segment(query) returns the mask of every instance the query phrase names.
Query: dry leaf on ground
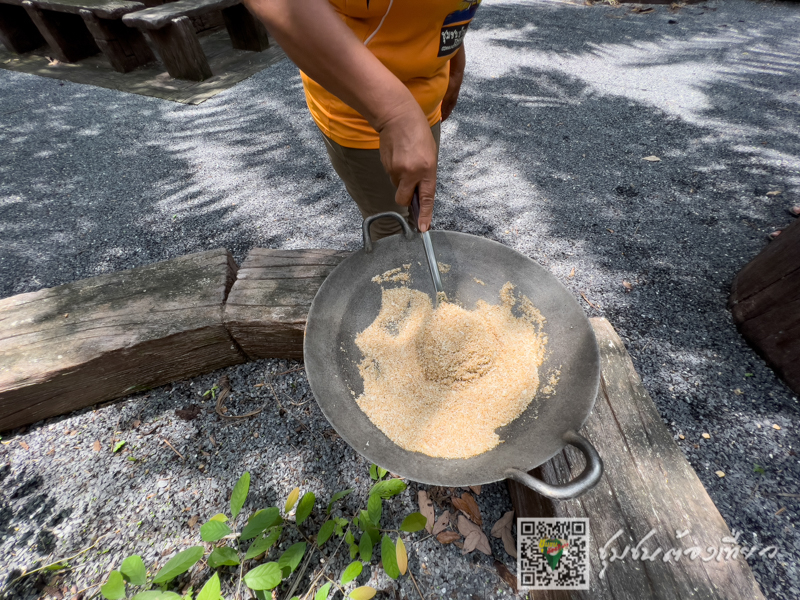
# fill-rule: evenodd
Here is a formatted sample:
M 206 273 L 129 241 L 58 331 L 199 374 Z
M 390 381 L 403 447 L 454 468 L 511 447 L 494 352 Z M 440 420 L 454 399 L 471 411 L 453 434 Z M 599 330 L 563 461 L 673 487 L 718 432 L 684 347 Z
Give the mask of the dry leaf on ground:
M 630 291 L 633 289 L 633 285 L 628 281 L 627 280 L 623 280 L 622 284 L 625 289 L 629 291 Z
M 490 532 L 492 536 L 498 538 L 502 537 L 502 532 L 505 528 L 510 532 L 513 524 L 514 512 L 513 510 L 507 512 L 495 523 Z
M 198 520 L 198 515 L 194 515 L 189 519 L 187 525 L 188 523 L 189 528 L 193 528 L 196 524 Z
M 643 160 L 650 162 L 660 162 L 661 160 L 660 158 L 654 155 L 650 155 L 652 156 L 643 157 L 642 161 Z
M 102 447 L 101 442 L 98 440 L 96 440 L 93 444 L 93 451 L 97 452 L 101 451 Z
M 433 535 L 437 535 L 446 529 L 450 519 L 450 515 L 449 511 L 445 511 L 439 518 L 436 522 L 433 528 L 432 533 Z
M 765 194 L 768 196 L 776 196 L 781 194 L 781 191 L 777 190 L 773 190 L 775 191 L 770 191 Z
M 570 272 L 568 276 L 570 279 L 574 277 L 575 275 L 575 268 L 573 267 Z
M 499 576 L 510 586 L 514 594 L 518 593 L 517 592 L 517 579 L 504 564 L 499 561 L 495 560 L 494 565 L 497 571 Z
M 426 491 L 420 490 L 418 493 L 418 501 L 420 512 L 427 519 L 425 527 L 428 533 L 432 534 L 435 520 L 435 514 L 432 502 L 431 502 Z
M 654 12 L 655 9 L 651 7 L 646 8 L 644 7 L 635 7 L 630 10 L 631 13 L 645 14 Z
M 491 555 L 491 549 L 488 538 L 483 532 L 481 528 L 462 515 L 458 515 L 458 530 L 466 539 L 471 533 L 476 532 L 480 533 L 481 538 L 475 548 L 488 555 Z
M 469 486 L 471 491 L 475 494 L 478 495 L 480 495 L 481 491 L 481 485 L 476 485 L 478 486 Z
M 517 557 L 516 543 L 511 533 L 510 529 L 502 529 L 502 539 L 505 551 L 512 557 L 516 559 Z
M 456 532 L 452 531 L 443 531 L 436 536 L 438 541 L 443 544 L 448 544 L 460 539 L 461 536 Z
M 460 498 L 454 497 L 452 499 L 453 506 L 457 509 L 461 511 L 475 523 L 478 525 L 482 525 L 482 519 L 479 508 L 472 495 L 468 493 L 464 493 Z
M 24 441 L 20 441 L 19 444 L 23 449 L 28 450 L 29 450 L 29 445 Z
M 476 549 L 479 542 L 481 538 L 481 532 L 477 531 L 473 531 L 464 539 L 464 545 L 462 549 L 462 555 L 471 552 Z

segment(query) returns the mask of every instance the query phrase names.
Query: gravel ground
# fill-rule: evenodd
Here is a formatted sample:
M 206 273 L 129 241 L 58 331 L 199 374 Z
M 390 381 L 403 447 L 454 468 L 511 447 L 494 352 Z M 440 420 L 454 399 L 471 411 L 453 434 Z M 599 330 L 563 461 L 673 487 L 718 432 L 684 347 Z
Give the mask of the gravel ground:
M 444 127 L 435 226 L 494 238 L 541 262 L 567 285 L 591 315 L 606 316 L 624 339 L 647 389 L 728 524 L 748 542 L 779 547 L 776 559 L 751 558 L 754 573 L 768 598 L 800 598 L 798 511 L 800 504 L 797 398 L 740 338 L 725 307 L 732 277 L 765 246 L 767 233 L 788 223 L 787 207 L 800 201 L 800 4 L 731 0 L 636 15 L 629 7 L 587 7 L 565 3 L 486 0 L 468 35 L 468 69 L 458 107 Z M 359 215 L 329 166 L 322 143 L 306 111 L 297 70 L 286 61 L 195 107 L 0 70 L 0 227 L 0 296 L 4 297 L 224 245 L 240 260 L 253 248 L 358 248 Z M 133 550 L 159 563 L 200 538 L 187 522 L 225 510 L 231 487 L 244 469 L 253 473 L 253 508 L 281 502 L 296 484 L 313 491 L 325 502 L 339 488 L 357 489 L 342 506 L 348 512 L 367 498 L 367 464 L 335 436 L 310 397 L 302 370 L 277 377 L 283 412 L 256 383 L 295 365 L 264 360 L 230 369 L 235 409 L 267 404 L 255 419 L 232 423 L 218 420 L 201 394 L 215 384 L 221 372 L 175 383 L 97 410 L 85 410 L 5 436 L 0 451 L 0 554 L 0 581 L 9 581 L 17 571 L 79 552 L 107 534 L 60 583 L 84 588 Z M 426 540 L 412 547 L 412 567 L 427 598 L 494 598 L 508 593 L 488 558 Z M 510 507 L 498 483 L 477 497 L 486 521 L 492 522 Z M 398 522 L 413 506 L 416 485 L 392 502 L 386 521 Z M 5 591 L 9 596 L 37 597 L 48 577 Z M 394 585 L 373 571 L 359 578 L 385 590 Z M 194 404 L 206 410 L 187 422 L 174 412 Z M 120 454 L 109 451 L 114 438 L 129 442 Z M 494 556 L 514 566 L 495 539 Z M 413 588 L 404 580 L 401 595 L 414 598 Z

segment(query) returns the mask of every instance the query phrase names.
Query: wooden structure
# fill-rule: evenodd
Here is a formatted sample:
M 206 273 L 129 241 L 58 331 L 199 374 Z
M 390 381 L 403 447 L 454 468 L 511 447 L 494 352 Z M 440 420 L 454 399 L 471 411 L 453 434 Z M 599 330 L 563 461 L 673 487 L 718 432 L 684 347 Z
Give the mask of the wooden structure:
M 125 0 L 24 0 L 22 4 L 56 58 L 63 62 L 75 62 L 99 52 L 103 53 L 116 71 L 127 72 L 143 64 L 153 61 L 155 57 L 140 32 L 126 27 L 121 22 L 122 15 L 145 8 L 143 3 Z
M 590 517 L 590 591 L 538 591 L 530 597 L 540 600 L 689 600 L 764 600 L 747 561 L 741 556 L 723 559 L 736 545 L 731 539 L 731 533 L 697 476 L 663 423 L 657 409 L 643 386 L 623 343 L 607 320 L 593 317 L 592 322 L 601 356 L 601 388 L 593 411 L 581 432 L 593 444 L 604 461 L 605 471 L 599 485 L 575 500 L 552 502 L 509 479 L 508 486 L 517 517 Z M 581 472 L 583 460 L 578 452 L 569 447 L 531 473 L 551 484 L 565 483 Z M 653 560 L 633 559 L 630 550 L 622 561 L 610 561 L 613 547 L 616 556 L 622 555 L 626 545 L 634 548 L 644 539 L 642 546 L 650 554 L 661 548 Z M 694 547 L 701 549 L 700 557 L 674 559 L 674 550 L 684 551 Z M 664 562 L 664 553 L 673 550 L 673 560 Z M 601 564 L 601 550 L 605 547 L 606 565 Z M 710 549 L 721 549 L 720 561 Z
M 110 274 L 0 300 L 0 430 L 5 430 L 142 390 L 246 361 L 246 357 L 233 342 L 222 322 L 223 304 L 235 278 L 237 268 L 227 250 L 219 249 L 191 255 L 127 271 Z
M 288 358 L 303 360 L 303 341 L 307 314 L 317 290 L 327 276 L 349 253 L 331 250 L 287 250 L 253 249 L 246 258 L 241 267 L 225 306 L 224 323 L 241 348 L 251 360 L 263 358 Z
M 221 11 L 234 48 L 259 52 L 269 47 L 269 42 L 266 30 L 260 22 L 252 16 L 240 0 L 180 0 L 127 15 L 122 19 L 126 25 L 146 31 L 156 47 L 162 61 L 172 77 L 197 81 L 202 81 L 211 77 L 212 72 L 190 19 L 214 11 Z
M 20 54 L 33 50 L 45 44 L 45 40 L 23 6 L 23 0 L 0 0 L 0 42 L 11 51 Z
M 795 393 L 800 394 L 800 218 L 787 228 L 758 255 L 740 271 L 733 281 L 729 304 L 734 320 L 742 335 L 783 379 Z

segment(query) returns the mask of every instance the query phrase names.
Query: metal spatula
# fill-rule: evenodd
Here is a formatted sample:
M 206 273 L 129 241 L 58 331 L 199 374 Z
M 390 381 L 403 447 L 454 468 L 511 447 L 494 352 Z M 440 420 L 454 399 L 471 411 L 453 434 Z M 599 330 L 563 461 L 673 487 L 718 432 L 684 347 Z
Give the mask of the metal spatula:
M 435 291 L 434 307 L 438 307 L 439 303 L 447 300 L 444 290 L 430 235 L 430 231 L 426 231 L 421 234 L 427 260 Z M 411 211 L 414 223 L 419 230 L 419 216 L 420 210 L 418 190 L 415 190 L 411 205 Z

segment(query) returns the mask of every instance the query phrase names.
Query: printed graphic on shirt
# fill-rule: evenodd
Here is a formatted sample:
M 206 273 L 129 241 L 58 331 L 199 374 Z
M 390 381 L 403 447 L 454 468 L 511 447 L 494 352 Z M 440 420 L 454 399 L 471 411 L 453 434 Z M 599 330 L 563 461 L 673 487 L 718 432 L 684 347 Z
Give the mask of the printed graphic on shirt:
M 466 34 L 469 24 L 482 0 L 465 0 L 458 6 L 459 10 L 447 15 L 444 21 L 440 35 L 440 46 L 438 54 L 439 57 L 448 55 L 454 53 L 461 45 Z

